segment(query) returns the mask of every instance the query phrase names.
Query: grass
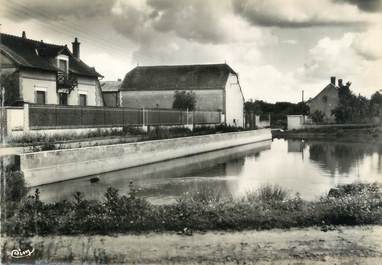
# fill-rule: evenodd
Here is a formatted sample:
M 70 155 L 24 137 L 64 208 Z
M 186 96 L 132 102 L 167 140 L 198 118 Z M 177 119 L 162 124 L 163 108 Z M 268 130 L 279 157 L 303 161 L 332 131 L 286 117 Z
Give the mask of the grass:
M 345 127 L 337 128 L 333 127 L 313 128 L 306 129 L 300 130 L 294 130 L 282 132 L 273 132 L 273 137 L 285 138 L 290 139 L 312 139 L 333 141 L 350 142 L 373 143 L 380 143 L 382 138 L 382 127 L 364 125 L 366 126 L 350 127 Z
M 33 145 L 40 144 L 53 144 L 57 142 L 76 140 L 101 137 L 116 136 L 124 136 L 128 135 L 128 130 L 121 130 L 115 129 L 107 130 L 97 129 L 97 130 L 84 133 L 68 133 L 60 135 L 36 134 L 25 134 L 21 136 L 16 136 L 8 138 L 8 142 L 12 144 L 29 144 Z
M 104 195 L 104 199 L 96 201 L 85 200 L 83 194 L 78 192 L 73 195 L 73 200 L 53 203 L 45 203 L 40 201 L 38 189 L 34 195 L 16 199 L 16 202 L 12 202 L 13 212 L 9 214 L 7 220 L 3 220 L 6 233 L 12 236 L 55 235 L 133 233 L 151 231 L 188 231 L 262 229 L 340 225 L 361 225 L 382 224 L 382 190 L 377 184 L 354 184 L 337 187 L 316 201 L 305 201 L 297 195 L 293 195 L 277 186 L 264 186 L 255 191 L 249 192 L 240 198 L 235 198 L 231 195 L 218 190 L 201 187 L 183 194 L 174 205 L 153 205 L 143 198 L 137 197 L 134 190 L 127 196 L 121 196 L 115 188 L 109 188 Z
M 108 130 L 100 129 L 85 133 L 69 133 L 61 135 L 33 134 L 26 134 L 22 136 L 11 137 L 7 140 L 9 144 L 17 146 L 23 146 L 27 145 L 32 147 L 33 152 L 68 148 L 65 146 L 65 142 L 88 140 L 104 137 L 111 137 L 116 136 L 116 137 L 139 136 L 140 141 L 153 140 L 167 139 L 181 137 L 193 136 L 211 134 L 217 133 L 234 132 L 244 131 L 244 129 L 230 126 L 218 125 L 220 126 L 212 127 L 206 126 L 196 127 L 192 132 L 190 129 L 182 127 L 152 127 L 147 133 L 138 127 L 125 127 L 121 130 L 115 129 Z

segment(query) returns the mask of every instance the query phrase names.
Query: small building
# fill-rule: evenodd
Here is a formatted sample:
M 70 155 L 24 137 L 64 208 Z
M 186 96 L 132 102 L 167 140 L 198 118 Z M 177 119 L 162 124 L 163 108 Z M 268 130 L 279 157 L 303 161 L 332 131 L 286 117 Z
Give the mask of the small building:
M 337 107 L 339 103 L 339 99 L 338 92 L 339 87 L 343 86 L 342 79 L 338 79 L 338 86 L 336 86 L 336 77 L 331 77 L 330 82 L 322 91 L 313 98 L 308 101 L 307 103 L 310 109 L 311 114 L 317 111 L 321 111 L 324 115 L 324 122 L 329 123 L 335 123 L 335 116 L 331 112 Z
M 181 91 L 194 92 L 196 99 L 196 110 L 202 110 L 221 111 L 224 116 L 223 120 L 227 125 L 244 127 L 244 99 L 239 81 L 238 75 L 228 64 L 204 64 L 202 65 L 184 65 L 162 66 L 138 66 L 126 74 L 120 89 L 120 103 L 122 107 L 141 108 L 158 108 L 171 109 L 174 101 L 174 95 L 176 91 Z
M 120 105 L 120 99 L 119 92 L 122 82 L 121 78 L 116 81 L 105 81 L 101 82 L 101 87 L 104 105 L 104 106 L 109 107 L 119 107 Z
M 90 67 L 80 59 L 80 44 L 77 38 L 72 43 L 72 51 L 65 45 L 48 44 L 43 41 L 32 40 L 27 38 L 24 31 L 21 37 L 7 34 L 1 34 L 0 51 L 0 58 L 2 75 L 11 75 L 16 79 L 15 86 L 6 88 L 6 99 L 13 95 L 12 100 L 8 100 L 9 105 L 26 103 L 47 104 L 102 106 L 103 104 L 99 80 L 102 76 L 92 67 Z
M 308 116 L 304 115 L 287 115 L 287 129 L 290 130 L 297 130 L 306 128 L 306 125 L 311 125 L 312 123 L 312 121 Z

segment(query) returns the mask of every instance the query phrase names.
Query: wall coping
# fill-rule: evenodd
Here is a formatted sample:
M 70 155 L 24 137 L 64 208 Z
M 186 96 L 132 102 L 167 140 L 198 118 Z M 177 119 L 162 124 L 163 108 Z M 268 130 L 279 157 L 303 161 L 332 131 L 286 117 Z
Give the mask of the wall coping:
M 133 145 L 141 145 L 160 141 L 164 142 L 168 142 L 176 140 L 180 140 L 188 138 L 192 138 L 197 139 L 203 138 L 207 136 L 218 136 L 227 135 L 227 136 L 236 134 L 238 135 L 251 133 L 258 132 L 266 132 L 271 130 L 269 129 L 256 129 L 258 130 L 253 130 L 237 132 L 233 132 L 221 133 L 211 134 L 192 136 L 181 137 L 165 139 L 154 140 L 142 141 L 130 143 L 123 143 L 106 145 L 98 146 L 83 147 L 66 149 L 54 150 L 42 151 L 26 153 L 19 155 L 21 156 L 25 156 L 37 154 L 42 153 L 49 154 L 47 153 L 66 152 L 70 152 L 76 150 L 82 150 L 98 148 L 100 147 L 105 148 L 116 146 Z

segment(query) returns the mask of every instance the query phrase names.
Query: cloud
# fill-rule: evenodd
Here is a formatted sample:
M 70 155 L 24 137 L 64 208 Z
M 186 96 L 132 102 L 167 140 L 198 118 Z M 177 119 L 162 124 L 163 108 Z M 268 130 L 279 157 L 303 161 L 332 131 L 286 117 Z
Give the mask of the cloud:
M 321 87 L 317 86 L 314 91 L 318 92 L 323 86 L 329 82 L 329 76 L 336 76 L 345 80 L 349 80 L 353 82 L 352 88 L 356 93 L 360 93 L 366 96 L 369 96 L 382 86 L 382 76 L 378 73 L 378 69 L 382 69 L 382 53 L 380 48 L 376 45 L 372 44 L 373 41 L 377 43 L 381 42 L 381 35 L 373 36 L 374 31 L 362 33 L 346 33 L 341 38 L 335 39 L 327 37 L 321 39 L 309 52 L 309 58 L 302 67 L 296 71 L 296 77 L 303 83 L 313 83 L 317 84 L 322 83 Z M 368 49 L 374 45 L 376 50 Z M 374 54 L 372 60 L 370 60 L 370 54 Z M 366 38 L 372 38 L 376 38 L 367 40 Z M 310 96 L 314 96 L 313 92 Z M 362 41 L 366 41 L 364 44 Z
M 315 1 L 313 5 L 311 1 L 301 0 L 232 0 L 234 11 L 238 14 L 242 16 L 255 25 L 267 27 L 294 28 L 314 27 L 323 26 L 348 26 L 363 25 L 367 22 L 366 17 L 360 16 L 357 9 L 350 6 L 337 5 L 328 0 Z
M 378 12 L 382 11 L 382 1 L 380 0 L 334 0 L 334 2 L 343 3 L 345 3 L 357 6 L 359 9 L 368 12 Z
M 378 60 L 382 58 L 382 29 L 380 28 L 372 28 L 367 31 L 362 33 L 360 33 L 356 34 L 352 44 L 352 48 L 361 56 L 367 60 Z
M 355 37 L 355 33 L 345 33 L 341 39 L 333 39 L 326 37 L 319 40 L 315 47 L 311 48 L 309 52 L 309 60 L 305 63 L 303 67 L 299 68 L 297 72 L 300 78 L 308 82 L 310 81 L 327 80 L 331 76 L 349 76 L 355 76 L 360 74 L 361 72 L 360 58 L 358 57 L 356 52 L 352 47 L 353 42 Z
M 226 35 L 224 30 L 221 26 L 223 16 L 219 16 L 219 13 L 223 12 L 222 8 L 212 9 L 211 6 L 218 3 L 216 0 L 206 2 L 200 0 L 190 1 L 184 0 L 174 1 L 164 0 L 166 1 L 149 0 L 138 4 L 134 1 L 119 1 L 114 9 L 113 23 L 116 29 L 127 38 L 137 41 L 155 39 L 160 35 L 174 35 L 187 40 L 205 43 L 219 43 L 225 41 Z
M 111 9 L 115 2 L 115 0 L 83 0 L 79 1 L 75 0 L 57 0 L 53 1 L 39 0 L 1 0 L 2 10 L 6 16 L 18 21 L 23 21 L 32 19 L 36 19 L 44 21 L 49 20 L 66 20 L 71 18 L 82 19 L 93 17 L 102 17 L 109 14 Z
M 227 63 L 239 73 L 245 97 L 270 101 L 300 101 L 301 90 L 318 92 L 326 84 L 331 75 L 341 76 L 346 80 L 353 81 L 353 86 L 365 94 L 381 84 L 382 54 L 380 46 L 382 33 L 380 27 L 382 22 L 378 13 L 362 12 L 370 9 L 351 0 L 322 0 L 314 2 L 303 0 L 82 0 L 0 0 L 0 14 L 4 30 L 12 34 L 26 30 L 28 37 L 59 43 L 70 43 L 74 34 L 79 37 L 82 44 L 81 53 L 84 61 L 94 66 L 108 79 L 115 79 L 122 76 L 136 65 L 212 63 Z
M 283 43 L 293 45 L 295 45 L 299 42 L 296 40 L 292 39 L 289 39 L 282 41 Z
M 260 29 L 253 27 L 246 21 L 232 12 L 232 8 L 230 0 L 211 0 L 207 1 L 201 0 L 179 0 L 175 1 L 165 0 L 150 0 L 137 2 L 130 0 L 119 0 L 113 9 L 113 24 L 119 33 L 123 35 L 127 38 L 137 42 L 145 42 L 150 41 L 157 42 L 157 39 L 164 40 L 167 38 L 177 37 L 188 41 L 209 44 L 214 44 L 238 42 L 253 42 L 254 40 L 262 42 L 263 33 Z

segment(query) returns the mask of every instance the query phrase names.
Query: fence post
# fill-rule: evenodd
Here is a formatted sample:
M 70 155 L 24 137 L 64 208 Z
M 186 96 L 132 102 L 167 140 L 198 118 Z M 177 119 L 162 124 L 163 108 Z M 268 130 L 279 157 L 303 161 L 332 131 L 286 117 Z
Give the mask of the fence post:
M 59 105 L 54 105 L 54 110 L 55 124 L 56 129 L 58 125 L 58 124 L 57 120 L 58 121 L 57 106 Z
M 30 131 L 30 127 L 29 112 L 29 105 L 30 104 L 26 103 L 24 105 L 24 129 L 23 127 L 24 132 L 28 132 Z
M 142 110 L 142 125 L 141 129 L 145 132 L 149 131 L 148 130 L 147 122 L 146 111 L 143 107 Z
M 125 109 L 123 108 L 121 108 L 122 114 L 122 127 L 126 127 L 125 120 Z
M 268 114 L 269 128 L 271 125 L 271 113 Z
M 1 136 L 1 141 L 4 146 L 5 142 L 5 137 L 6 137 L 8 133 L 8 129 L 9 129 L 7 125 L 8 121 L 8 114 L 7 109 L 3 106 L 1 106 L 1 112 L 0 110 L 1 116 L 0 120 Z
M 185 127 L 191 130 L 192 132 L 194 128 L 194 126 L 193 122 L 191 123 L 189 123 L 189 115 L 190 113 L 188 108 L 187 107 L 186 114 L 186 123 Z
M 84 107 L 80 106 L 80 126 L 83 127 L 83 108 Z
M 103 108 L 102 107 L 103 117 L 102 127 L 106 127 L 106 110 L 107 109 Z

